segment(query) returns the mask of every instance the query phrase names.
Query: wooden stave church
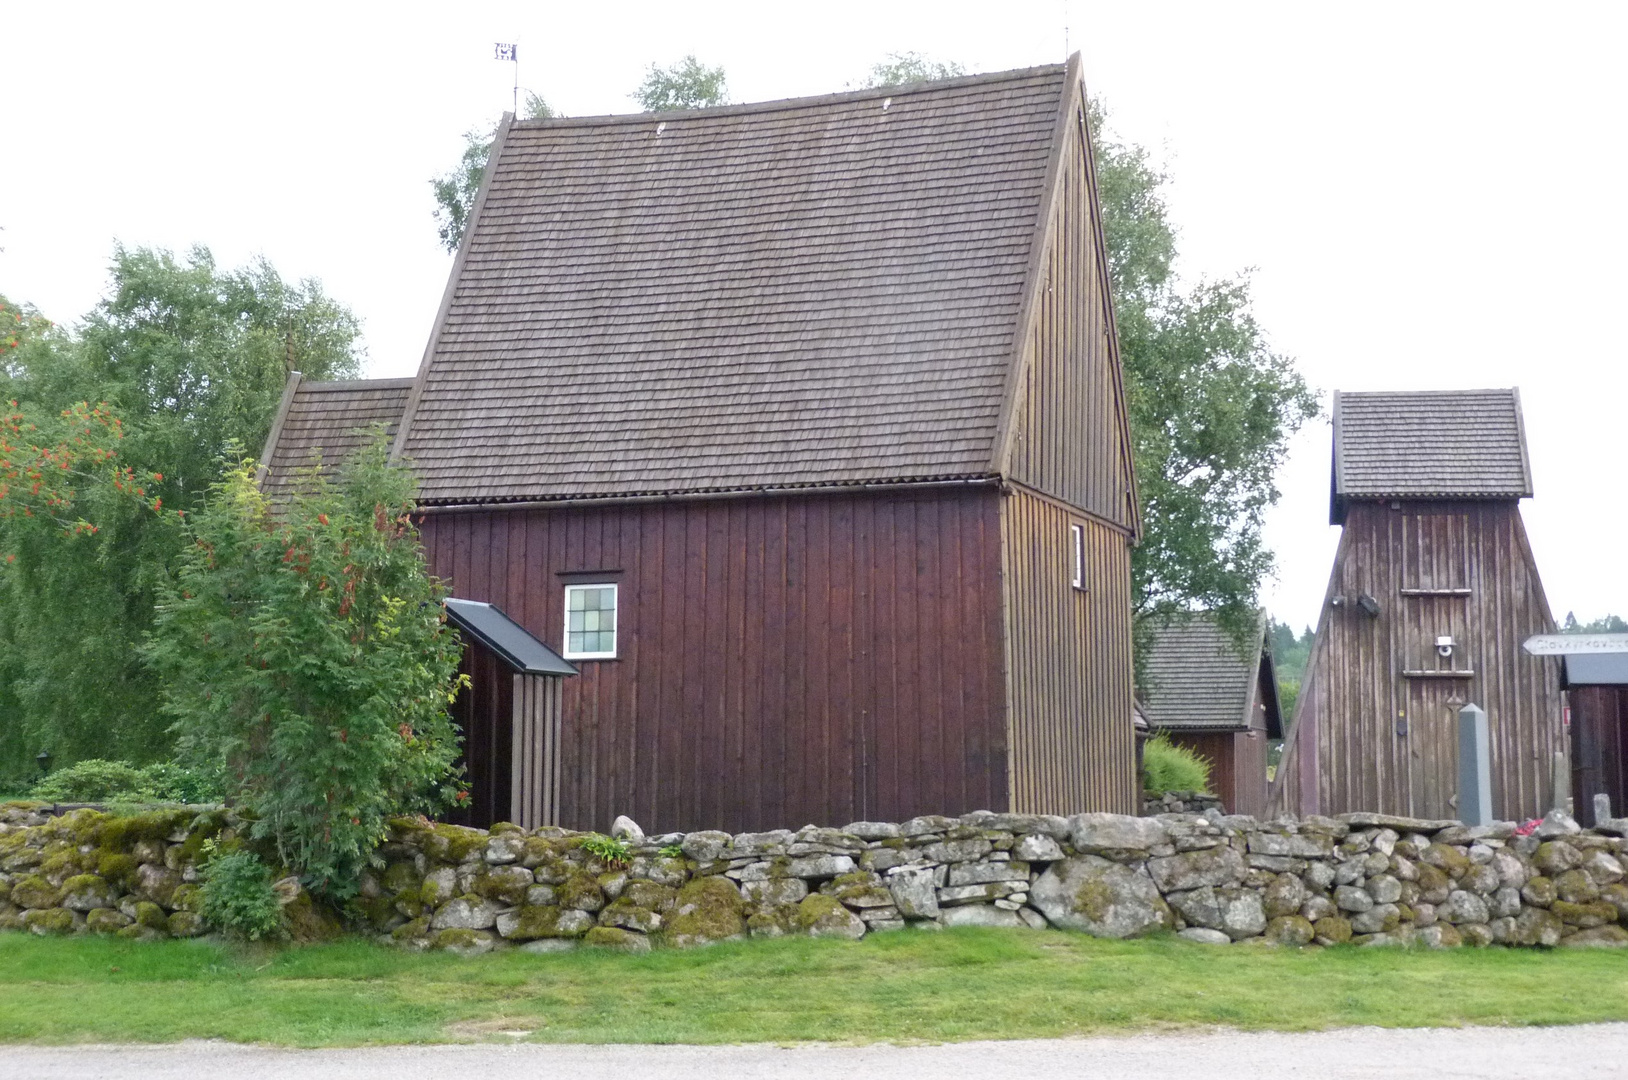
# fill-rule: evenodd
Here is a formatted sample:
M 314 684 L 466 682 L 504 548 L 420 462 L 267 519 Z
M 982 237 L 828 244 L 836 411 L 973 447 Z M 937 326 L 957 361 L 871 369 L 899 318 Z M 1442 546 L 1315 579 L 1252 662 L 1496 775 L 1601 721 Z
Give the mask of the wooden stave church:
M 362 424 L 384 420 L 422 480 L 420 525 L 430 566 L 461 599 L 489 602 L 575 668 L 546 717 L 554 754 L 546 792 L 520 791 L 521 762 L 483 762 L 485 818 L 524 805 L 535 823 L 602 829 L 623 812 L 655 829 L 760 828 L 990 809 L 1023 812 L 1135 811 L 1129 551 L 1141 529 L 1078 56 L 1069 64 L 905 87 L 686 113 L 503 123 L 417 379 L 291 385 L 264 456 L 274 489 L 317 447 L 331 463 Z M 578 658 L 566 646 L 566 593 L 595 583 L 616 586 L 617 656 Z M 616 396 L 592 389 L 630 377 L 647 405 L 620 442 L 587 435 L 584 455 L 515 418 L 522 410 L 583 431 L 616 415 Z M 662 383 L 707 337 L 732 355 L 687 389 Z M 605 330 L 636 361 L 583 363 L 582 342 Z M 885 404 L 820 415 L 820 397 L 859 389 Z M 589 257 L 631 275 L 628 281 L 577 282 Z M 459 712 L 466 725 L 506 725 L 503 703 Z M 752 180 L 790 195 L 777 220 Z M 466 733 L 501 756 L 525 740 Z M 886 301 L 877 309 L 845 287 L 856 275 Z M 660 334 L 622 331 L 634 318 L 666 320 Z M 849 250 L 796 255 L 818 235 Z M 815 266 L 801 283 L 784 270 L 790 257 Z M 646 220 L 663 203 L 676 206 L 677 223 Z M 721 283 L 711 269 L 732 264 L 741 275 Z

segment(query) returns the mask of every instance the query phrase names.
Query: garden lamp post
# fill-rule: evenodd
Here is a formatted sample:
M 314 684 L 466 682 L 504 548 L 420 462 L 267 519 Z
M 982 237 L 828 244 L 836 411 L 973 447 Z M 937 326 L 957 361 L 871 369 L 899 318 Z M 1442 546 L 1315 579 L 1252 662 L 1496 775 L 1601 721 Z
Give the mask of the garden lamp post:
M 52 757 L 51 753 L 47 750 L 42 749 L 36 757 L 36 761 L 42 775 L 48 774 Z

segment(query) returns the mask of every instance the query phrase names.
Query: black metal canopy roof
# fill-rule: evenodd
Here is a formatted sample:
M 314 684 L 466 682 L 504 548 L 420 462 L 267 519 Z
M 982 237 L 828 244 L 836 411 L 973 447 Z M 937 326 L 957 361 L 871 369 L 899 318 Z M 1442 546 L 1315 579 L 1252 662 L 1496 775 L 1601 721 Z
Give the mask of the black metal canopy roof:
M 578 674 L 577 669 L 495 606 L 482 602 L 450 598 L 446 602 L 448 617 L 461 630 L 493 652 L 508 665 L 521 674 L 562 676 Z

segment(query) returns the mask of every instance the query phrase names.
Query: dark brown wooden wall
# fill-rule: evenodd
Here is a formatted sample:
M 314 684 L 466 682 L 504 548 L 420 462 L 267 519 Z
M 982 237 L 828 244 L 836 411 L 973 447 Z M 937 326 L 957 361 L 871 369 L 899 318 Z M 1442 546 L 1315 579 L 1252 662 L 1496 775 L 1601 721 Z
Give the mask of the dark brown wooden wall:
M 459 597 L 493 602 L 553 648 L 562 648 L 563 573 L 607 571 L 620 586 L 619 659 L 579 662 L 582 674 L 565 680 L 561 745 L 561 825 L 605 830 L 617 814 L 629 814 L 648 830 L 759 829 L 1007 807 L 1000 575 L 1000 494 L 987 487 L 432 514 L 420 526 L 431 565 Z
M 1012 807 L 1017 812 L 1067 814 L 1091 811 L 1136 814 L 1138 794 L 1132 714 L 1131 609 L 1128 542 L 1126 533 L 1021 488 L 1006 495 L 1004 514 L 1008 687 Z M 1072 587 L 1074 523 L 1085 529 L 1086 591 Z
M 1171 743 L 1192 750 L 1211 764 L 1210 790 L 1221 799 L 1228 813 L 1264 816 L 1267 799 L 1266 758 L 1267 740 L 1263 729 L 1244 731 L 1186 732 L 1170 731 Z
M 513 671 L 480 643 L 467 641 L 459 670 L 470 677 L 471 685 L 460 692 L 451 710 L 453 719 L 462 731 L 464 751 L 459 763 L 465 768 L 464 781 L 471 799 L 442 816 L 450 823 L 482 828 L 511 817 L 511 760 L 513 729 Z
M 1324 607 L 1297 708 L 1297 726 L 1285 748 L 1283 780 L 1273 794 L 1273 807 L 1322 814 L 1367 810 L 1431 818 L 1456 818 L 1456 707 L 1471 701 L 1487 710 L 1491 736 L 1494 813 L 1503 820 L 1536 817 L 1551 806 L 1554 752 L 1563 748 L 1558 672 L 1520 648 L 1527 636 L 1555 630 L 1515 501 L 1406 502 L 1395 509 L 1385 502 L 1357 502 L 1350 507 L 1331 577 L 1330 595 L 1372 594 L 1382 606 L 1378 618 L 1368 616 L 1353 604 Z M 1460 642 L 1450 661 L 1437 656 L 1433 639 L 1449 634 Z M 1307 748 L 1315 747 L 1316 791 L 1308 784 Z
M 1575 686 L 1567 692 L 1571 713 L 1572 787 L 1576 820 L 1585 827 L 1594 827 L 1593 795 L 1600 792 L 1610 796 L 1612 816 L 1622 817 L 1628 809 L 1628 686 L 1614 685 Z
M 1025 346 L 1028 371 L 1017 398 L 1009 469 L 1013 480 L 1128 529 L 1132 524 L 1128 449 L 1122 437 L 1118 360 L 1112 349 L 1105 259 L 1097 244 L 1096 201 L 1091 190 L 1082 111 L 1070 126 L 1062 161 L 1061 187 L 1048 247 L 1043 254 L 1038 308 Z

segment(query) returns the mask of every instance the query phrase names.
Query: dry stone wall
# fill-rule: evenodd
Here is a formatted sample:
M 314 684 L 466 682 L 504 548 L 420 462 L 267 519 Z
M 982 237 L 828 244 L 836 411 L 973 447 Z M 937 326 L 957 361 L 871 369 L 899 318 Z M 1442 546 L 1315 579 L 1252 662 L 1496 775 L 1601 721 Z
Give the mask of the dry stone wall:
M 1628 945 L 1628 820 L 1586 832 L 1564 815 L 1551 815 L 1524 835 L 1511 823 L 1482 827 L 1366 814 L 1261 822 L 1212 810 L 1202 814 L 1035 816 L 986 813 L 732 835 L 707 831 L 646 837 L 626 818 L 617 822 L 620 847 L 597 835 L 499 825 L 486 832 L 405 819 L 396 822 L 348 915 L 353 929 L 408 948 L 474 953 L 509 947 L 548 952 L 588 944 L 633 950 L 792 934 L 857 938 L 876 932 L 968 926 L 1060 928 L 1120 939 L 1169 930 L 1207 944 L 1312 945 L 1354 944 L 1611 946 Z M 0 928 L 46 933 L 101 932 L 142 939 L 206 932 L 196 913 L 199 856 L 207 839 L 230 839 L 239 825 L 224 811 L 173 810 L 123 819 L 83 809 L 55 818 L 37 808 L 13 805 L 0 811 Z

